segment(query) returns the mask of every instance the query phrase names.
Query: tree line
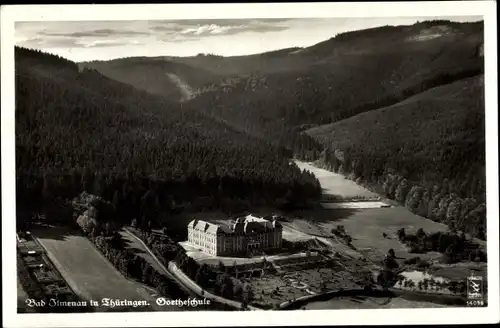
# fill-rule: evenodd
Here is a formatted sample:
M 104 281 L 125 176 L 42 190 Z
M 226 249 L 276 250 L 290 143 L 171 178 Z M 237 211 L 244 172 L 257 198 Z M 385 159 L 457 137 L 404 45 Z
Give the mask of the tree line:
M 449 232 L 436 232 L 427 234 L 421 227 L 415 234 L 407 234 L 404 228 L 401 228 L 397 233 L 399 240 L 409 247 L 410 253 L 425 253 L 430 251 L 439 252 L 445 254 L 445 260 L 449 263 L 455 263 L 461 261 L 467 261 L 486 262 L 487 258 L 486 252 L 480 248 L 478 244 L 471 239 L 467 239 L 466 235 L 462 232 L 461 234 Z
M 190 295 L 177 283 L 158 271 L 135 250 L 128 248 L 120 233 L 123 226 L 112 214 L 116 211 L 112 203 L 107 201 L 100 197 L 86 193 L 82 193 L 72 201 L 72 206 L 77 225 L 85 235 L 96 247 L 113 265 L 121 273 L 127 277 L 147 285 L 156 290 L 160 297 L 187 299 Z M 179 246 L 171 240 L 157 241 L 151 233 L 151 228 L 146 225 L 139 229 L 140 236 L 164 263 L 174 259 L 180 251 Z M 229 309 L 225 305 L 213 303 L 206 309 Z
M 486 239 L 486 205 L 485 142 L 484 89 L 481 75 L 456 82 L 448 86 L 437 88 L 410 99 L 403 104 L 371 112 L 337 123 L 324 130 L 309 131 L 311 135 L 321 141 L 326 147 L 318 159 L 326 168 L 339 173 L 356 182 L 370 187 L 405 206 L 413 212 L 424 217 L 446 224 L 451 227 L 471 234 L 481 239 Z M 415 117 L 412 121 L 408 121 L 408 117 Z
M 437 178 L 433 185 L 431 180 L 411 180 L 407 175 L 397 174 L 390 166 L 394 161 L 383 162 L 376 156 L 362 158 L 355 163 L 351 170 L 344 168 L 344 164 L 339 164 L 340 161 L 332 154 L 325 162 L 327 167 L 333 171 L 341 173 L 360 184 L 364 184 L 383 192 L 389 199 L 393 199 L 404 205 L 412 212 L 435 221 L 444 223 L 452 228 L 470 233 L 476 237 L 484 240 L 486 236 L 486 213 L 484 177 L 479 176 L 482 170 L 474 171 L 477 166 L 474 162 L 465 172 L 465 177 L 458 177 L 450 180 L 445 175 L 440 182 Z M 465 162 L 473 159 L 464 157 Z
M 188 296 L 178 285 L 171 281 L 155 269 L 142 257 L 133 249 L 127 248 L 123 239 L 119 232 L 122 226 L 109 215 L 114 212 L 113 205 L 100 197 L 85 193 L 83 193 L 73 200 L 74 215 L 78 226 L 97 248 L 113 265 L 120 272 L 127 277 L 131 278 L 146 284 L 154 288 L 163 296 L 169 296 L 183 298 Z
M 275 142 L 262 139 L 240 132 L 220 121 L 206 115 L 202 109 L 183 108 L 168 101 L 106 78 L 94 70 L 79 72 L 75 64 L 59 65 L 57 56 L 16 48 L 16 168 L 18 204 L 38 211 L 57 199 L 70 199 L 85 190 L 115 203 L 124 221 L 145 217 L 149 220 L 160 212 L 168 214 L 176 205 L 192 202 L 201 197 L 208 197 L 213 207 L 221 207 L 223 202 L 243 200 L 251 204 L 259 203 L 285 206 L 304 203 L 321 195 L 320 183 L 310 172 L 302 172 L 296 165 L 289 163 L 289 153 Z

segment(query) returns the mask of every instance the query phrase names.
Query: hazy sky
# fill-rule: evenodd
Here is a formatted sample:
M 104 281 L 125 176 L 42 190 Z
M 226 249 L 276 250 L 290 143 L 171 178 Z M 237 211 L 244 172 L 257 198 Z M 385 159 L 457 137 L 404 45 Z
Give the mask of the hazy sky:
M 238 19 L 184 20 L 124 21 L 17 22 L 15 26 L 16 45 L 37 49 L 56 54 L 74 61 L 105 60 L 122 57 L 143 56 L 189 56 L 201 53 L 211 53 L 226 56 L 251 54 L 284 48 L 309 46 L 333 37 L 338 33 L 386 25 L 410 25 L 418 21 L 433 19 L 449 19 L 455 21 L 478 21 L 483 18 L 477 17 L 438 17 L 364 18 L 320 18 L 316 19 L 306 18 L 278 19 Z

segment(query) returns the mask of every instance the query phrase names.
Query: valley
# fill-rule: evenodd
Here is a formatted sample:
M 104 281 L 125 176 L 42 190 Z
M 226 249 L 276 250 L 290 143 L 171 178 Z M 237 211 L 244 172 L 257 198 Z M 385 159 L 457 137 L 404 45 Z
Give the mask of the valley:
M 285 49 L 254 55 L 228 57 L 206 54 L 188 57 L 136 57 L 78 63 L 42 51 L 16 47 L 16 171 L 17 231 L 32 231 L 65 281 L 83 300 L 109 298 L 147 300 L 147 311 L 177 311 L 157 305 L 158 296 L 170 300 L 207 296 L 215 303 L 197 310 L 232 310 L 279 309 L 444 307 L 443 295 L 463 305 L 467 273 L 486 276 L 486 210 L 484 70 L 482 22 L 463 23 L 435 20 L 404 26 L 391 26 L 341 33 L 311 47 Z M 218 226 L 234 226 L 237 219 L 251 215 L 276 218 L 283 241 L 281 248 L 221 256 L 212 254 L 188 242 L 188 224 L 197 219 Z M 33 222 L 45 221 L 45 228 L 34 229 Z

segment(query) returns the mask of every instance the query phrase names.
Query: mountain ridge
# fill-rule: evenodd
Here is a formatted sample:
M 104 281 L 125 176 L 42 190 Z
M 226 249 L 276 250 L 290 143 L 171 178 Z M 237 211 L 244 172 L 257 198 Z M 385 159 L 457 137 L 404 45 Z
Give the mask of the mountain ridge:
M 394 98 L 392 104 L 409 95 L 398 95 L 409 90 L 411 95 L 421 91 L 418 86 L 424 84 L 424 88 L 435 86 L 439 79 L 452 80 L 481 73 L 483 69 L 483 60 L 479 55 L 482 44 L 482 22 L 470 23 L 458 23 L 446 21 L 428 21 L 405 26 L 389 26 L 341 33 L 330 39 L 306 48 L 291 48 L 300 52 L 290 56 L 290 48 L 254 55 L 229 57 L 210 56 L 179 57 L 169 62 L 189 68 L 198 80 L 195 84 L 177 74 L 193 91 L 190 101 L 197 102 L 196 97 L 212 97 L 199 102 L 217 103 L 216 99 L 224 99 L 223 104 L 238 107 L 254 98 L 256 102 L 269 102 L 269 97 L 290 98 L 290 105 L 283 105 L 273 118 L 278 120 L 289 116 L 301 125 L 306 117 L 310 124 L 324 124 L 351 116 L 350 111 L 356 112 L 388 105 L 392 101 L 386 98 Z M 156 94 L 162 94 L 162 88 L 156 83 L 149 87 L 136 79 L 136 74 L 132 74 L 119 80 Z M 428 34 L 429 29 L 437 29 L 442 35 L 426 39 L 415 41 L 415 37 Z M 143 72 L 143 66 L 152 64 L 148 60 L 128 58 L 122 62 L 137 62 Z M 285 108 L 300 102 L 309 103 L 315 109 Z M 289 94 L 277 95 L 275 91 L 281 89 L 290 90 Z M 364 97 L 358 88 L 373 90 Z M 358 97 L 345 98 L 347 94 L 357 93 Z M 154 59 L 154 65 L 163 65 L 161 60 Z M 177 91 L 176 100 L 182 100 Z M 426 82 L 431 80 L 430 86 L 425 86 Z M 169 97 L 169 92 L 165 91 L 164 96 Z M 112 65 L 117 60 L 103 65 Z M 333 91 L 341 94 L 341 99 Z M 309 85 L 316 86 L 312 90 Z

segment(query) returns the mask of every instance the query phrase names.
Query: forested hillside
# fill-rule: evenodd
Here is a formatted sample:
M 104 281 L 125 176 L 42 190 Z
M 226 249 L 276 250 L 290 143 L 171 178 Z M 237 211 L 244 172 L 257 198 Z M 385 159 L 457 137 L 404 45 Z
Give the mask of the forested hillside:
M 272 204 L 277 207 L 292 204 L 303 204 L 308 198 L 320 196 L 320 186 L 315 177 L 289 163 L 289 153 L 277 144 L 239 132 L 225 124 L 203 114 L 202 110 L 190 110 L 174 103 L 109 79 L 92 70 L 80 71 L 75 63 L 40 52 L 16 48 L 16 143 L 17 207 L 34 211 L 43 210 L 49 211 L 47 204 L 61 203 L 56 200 L 71 199 L 82 191 L 91 192 L 113 202 L 123 220 L 127 221 L 135 217 L 150 220 L 160 214 L 167 214 L 181 206 L 189 206 L 202 197 L 206 206 L 233 210 L 253 204 Z
M 432 89 L 394 105 L 365 113 L 328 125 L 311 129 L 306 132 L 321 141 L 327 149 L 322 154 L 321 161 L 327 168 L 344 174 L 357 182 L 377 186 L 388 196 L 407 206 L 412 211 L 425 217 L 445 223 L 454 228 L 467 231 L 477 237 L 484 239 L 486 230 L 485 183 L 485 141 L 484 88 L 483 76 L 479 75 L 450 84 Z
M 480 74 L 483 70 L 483 59 L 479 51 L 483 41 L 482 23 L 464 24 L 437 21 L 417 24 L 410 26 L 386 27 L 342 34 L 320 44 L 286 55 L 282 61 L 287 62 L 291 56 L 297 65 L 291 69 L 270 74 L 254 73 L 247 77 L 227 78 L 217 86 L 205 87 L 209 90 L 191 101 L 197 104 L 210 104 L 209 109 L 237 124 L 241 122 L 261 128 L 263 123 L 279 121 L 287 126 L 299 127 L 305 124 L 325 124 L 338 121 L 363 112 L 394 104 L 413 95 L 433 87 Z
M 147 58 L 139 57 L 137 58 L 128 58 L 109 61 L 97 61 L 81 63 L 78 66 L 97 70 L 102 74 L 117 81 L 129 84 L 141 90 L 149 91 L 154 94 L 160 95 L 175 101 L 185 101 L 191 99 L 195 94 L 196 90 L 206 84 L 220 80 L 219 76 L 209 71 L 202 68 L 195 68 L 180 62 L 176 62 L 167 58 Z
M 230 123 L 258 132 L 280 131 L 275 136 L 280 136 L 285 123 L 287 130 L 291 126 L 300 128 L 305 124 L 325 124 L 337 121 L 359 113 L 394 104 L 410 96 L 436 86 L 479 74 L 483 69 L 483 61 L 480 50 L 483 43 L 483 23 L 457 23 L 446 21 L 420 22 L 410 26 L 389 26 L 339 34 L 331 39 L 307 48 L 292 48 L 255 55 L 228 57 L 205 55 L 183 58 L 169 57 L 116 59 L 108 62 L 89 63 L 106 75 L 119 76 L 119 80 L 151 92 L 171 92 L 161 80 L 170 81 L 166 73 L 185 72 L 189 70 L 191 78 L 185 78 L 195 96 L 191 101 L 195 107 L 202 106 Z M 133 71 L 141 71 L 141 74 L 128 74 Z M 152 71 L 146 67 L 156 67 Z M 142 80 L 150 81 L 143 85 Z M 263 123 L 269 125 L 263 129 Z
M 206 54 L 190 57 L 127 58 L 104 62 L 73 63 L 51 56 L 20 49 L 16 51 L 17 77 L 17 152 L 20 201 L 38 204 L 44 199 L 86 190 L 113 200 L 127 211 L 125 216 L 155 216 L 141 211 L 145 206 L 166 214 L 186 202 L 192 203 L 201 197 L 208 206 L 229 207 L 260 203 L 302 206 L 308 197 L 319 197 L 320 186 L 314 177 L 288 164 L 292 156 L 311 161 L 319 158 L 325 166 L 382 191 L 419 214 L 485 239 L 485 188 L 483 23 L 457 23 L 446 21 L 429 21 L 407 26 L 389 26 L 344 33 L 311 47 L 284 49 L 257 55 L 229 57 Z
M 408 26 L 390 26 L 343 33 L 308 48 L 290 48 L 255 55 L 228 57 L 206 54 L 183 58 L 176 57 L 132 58 L 119 59 L 105 62 L 93 62 L 80 64 L 98 69 L 101 73 L 155 94 L 163 94 L 171 99 L 179 99 L 171 74 L 178 76 L 184 83 L 182 89 L 189 88 L 185 108 L 203 109 L 206 114 L 240 131 L 258 138 L 275 141 L 292 150 L 299 157 L 309 160 L 315 158 L 322 148 L 315 141 L 296 133 L 313 126 L 335 122 L 363 112 L 394 104 L 425 90 L 479 74 L 483 72 L 483 59 L 481 51 L 483 40 L 483 23 L 458 23 L 447 21 L 427 21 Z
M 309 60 L 287 55 L 301 48 L 290 48 L 259 54 L 243 56 L 226 57 L 210 54 L 200 54 L 190 57 L 174 57 L 170 56 L 156 57 L 138 57 L 122 58 L 105 61 L 94 61 L 82 62 L 77 65 L 81 67 L 96 69 L 104 75 L 114 79 L 134 86 L 139 89 L 148 91 L 152 93 L 162 95 L 174 100 L 186 100 L 181 98 L 179 86 L 171 80 L 174 75 L 180 78 L 196 95 L 203 91 L 227 83 L 227 78 L 232 79 L 259 73 L 265 74 L 296 69 L 300 62 L 307 65 Z
M 439 221 L 484 239 L 486 230 L 484 120 L 484 87 L 482 76 L 484 70 L 482 22 L 465 24 L 441 21 L 418 23 L 411 26 L 384 27 L 344 33 L 324 42 L 287 55 L 302 59 L 295 69 L 231 80 L 193 99 L 192 103 L 207 103 L 214 115 L 222 117 L 235 126 L 244 126 L 246 131 L 257 131 L 279 139 L 290 130 L 298 131 L 319 125 L 306 133 L 322 143 L 322 147 L 311 143 L 302 149 L 295 148 L 295 156 L 311 158 L 316 156 L 317 148 L 327 147 L 322 156 L 322 162 L 332 169 L 341 172 L 360 183 L 369 184 L 423 216 Z M 310 64 L 303 65 L 306 57 Z

